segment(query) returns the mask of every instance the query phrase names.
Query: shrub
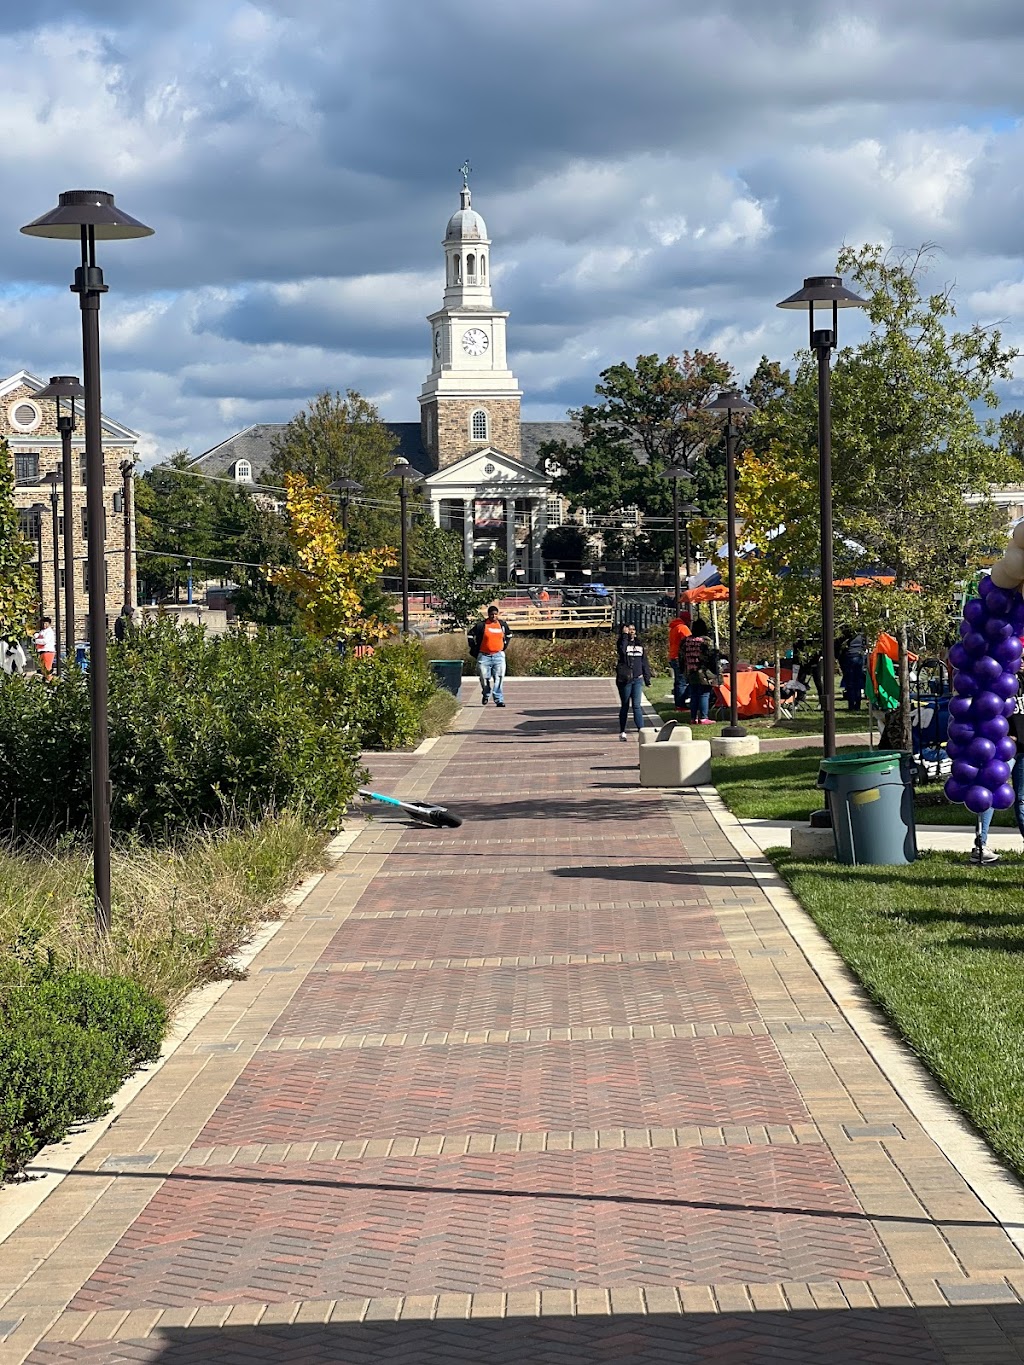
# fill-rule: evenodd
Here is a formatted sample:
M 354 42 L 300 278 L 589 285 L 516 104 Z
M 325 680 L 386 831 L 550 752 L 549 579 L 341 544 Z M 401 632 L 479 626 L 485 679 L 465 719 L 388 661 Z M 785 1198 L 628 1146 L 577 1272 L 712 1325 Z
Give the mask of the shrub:
M 255 818 L 269 809 L 301 809 L 313 823 L 325 826 L 339 819 L 358 782 L 359 733 L 354 723 L 353 664 L 308 637 L 290 638 L 280 631 L 238 632 L 210 640 L 200 628 L 158 620 L 110 650 L 109 713 L 113 829 L 156 833 L 222 823 L 229 812 L 242 819 Z M 15 678 L 0 687 L 0 819 L 15 833 L 43 836 L 55 831 L 87 829 L 90 805 L 88 678 L 73 668 L 51 687 Z
M 554 641 L 540 634 L 513 633 L 506 655 L 509 676 L 613 676 L 616 662 L 616 632 L 595 631 L 560 638 Z M 433 636 L 423 642 L 423 651 L 429 659 L 462 659 L 464 676 L 476 672 L 476 663 L 469 654 L 464 634 L 456 633 Z M 669 672 L 667 654 L 667 626 L 657 626 L 644 635 L 653 673 Z
M 158 1055 L 167 1015 L 162 1004 L 129 979 L 74 972 L 58 977 L 36 969 L 13 978 L 9 964 L 4 989 L 0 995 L 0 1181 L 21 1168 L 42 1145 L 62 1139 L 74 1122 L 100 1117 L 109 1107 L 109 1097 L 140 1064 Z
M 372 656 L 351 659 L 351 713 L 353 725 L 357 727 L 364 748 L 393 749 L 417 744 L 422 737 L 424 710 L 437 689 L 421 645 L 413 639 L 381 646 Z

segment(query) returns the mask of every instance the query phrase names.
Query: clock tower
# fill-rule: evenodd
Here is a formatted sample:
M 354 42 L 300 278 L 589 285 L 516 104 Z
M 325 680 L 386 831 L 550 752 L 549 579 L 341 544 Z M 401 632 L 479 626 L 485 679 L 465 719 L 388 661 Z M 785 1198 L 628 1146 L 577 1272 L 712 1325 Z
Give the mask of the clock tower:
M 446 281 L 442 307 L 427 318 L 431 326 L 432 367 L 420 393 L 422 443 L 436 469 L 450 465 L 476 449 L 490 447 L 520 459 L 520 388 L 506 361 L 505 326 L 508 313 L 495 310 L 491 293 L 491 245 L 483 218 L 472 208 L 467 166 L 463 168 L 462 204 L 449 221 L 444 240 Z

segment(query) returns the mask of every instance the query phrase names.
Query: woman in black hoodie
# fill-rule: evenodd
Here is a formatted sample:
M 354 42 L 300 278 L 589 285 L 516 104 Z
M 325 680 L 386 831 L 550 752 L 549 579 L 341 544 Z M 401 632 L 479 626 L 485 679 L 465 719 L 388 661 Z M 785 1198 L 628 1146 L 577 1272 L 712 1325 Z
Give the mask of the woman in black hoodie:
M 630 706 L 638 732 L 644 725 L 642 703 L 643 686 L 651 682 L 651 671 L 645 647 L 638 636 L 634 625 L 629 624 L 622 626 L 617 645 L 618 656 L 615 678 L 620 700 L 619 722 L 620 738 L 624 743 L 628 738 L 626 729 Z

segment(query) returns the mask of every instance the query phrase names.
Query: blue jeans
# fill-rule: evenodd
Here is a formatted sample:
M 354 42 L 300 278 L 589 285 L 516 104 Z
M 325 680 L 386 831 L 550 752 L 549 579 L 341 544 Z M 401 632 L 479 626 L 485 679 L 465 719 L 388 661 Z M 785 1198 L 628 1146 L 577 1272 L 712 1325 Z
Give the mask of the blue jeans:
M 1015 794 L 1014 814 L 1019 832 L 1024 838 L 1024 755 L 1018 754 L 1011 767 L 1011 780 Z M 976 835 L 976 842 L 984 847 L 987 841 L 988 833 L 995 812 L 991 807 L 978 816 Z
M 705 720 L 709 719 L 710 705 L 713 688 L 709 685 L 691 683 L 689 688 L 690 696 L 690 702 L 691 720 L 695 723 L 701 719 Z
M 673 673 L 673 704 L 676 709 L 683 709 L 688 699 L 688 685 L 685 671 L 679 659 L 670 660 Z
M 504 702 L 502 685 L 505 674 L 506 663 L 504 651 L 494 653 L 478 655 L 478 669 L 483 695 L 486 697 L 491 694 L 496 702 Z
M 862 656 L 848 660 L 842 671 L 842 689 L 851 710 L 860 710 L 866 680 L 865 671 L 865 662 Z
M 634 721 L 638 731 L 644 728 L 644 721 L 642 707 L 642 700 L 644 683 L 642 677 L 627 683 L 616 682 L 620 700 L 619 725 L 620 732 L 625 732 L 630 708 L 632 707 Z

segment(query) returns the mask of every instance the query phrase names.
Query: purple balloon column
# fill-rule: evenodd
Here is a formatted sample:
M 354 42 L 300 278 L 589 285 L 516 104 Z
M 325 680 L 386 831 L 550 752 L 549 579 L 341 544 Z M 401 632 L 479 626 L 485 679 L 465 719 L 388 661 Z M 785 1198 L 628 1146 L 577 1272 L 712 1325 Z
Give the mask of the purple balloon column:
M 986 574 L 979 586 L 979 596 L 966 602 L 960 630 L 961 639 L 949 652 L 949 662 L 954 671 L 954 695 L 950 701 L 947 751 L 953 765 L 944 789 L 950 801 L 961 802 L 977 815 L 991 808 L 1006 809 L 1014 804 L 1014 793 L 1010 781 L 1010 768 L 1016 753 L 1015 741 L 1009 736 L 1008 717 L 1013 713 L 1024 631 L 1024 600 L 1019 590 L 1009 591 L 997 588 Z

